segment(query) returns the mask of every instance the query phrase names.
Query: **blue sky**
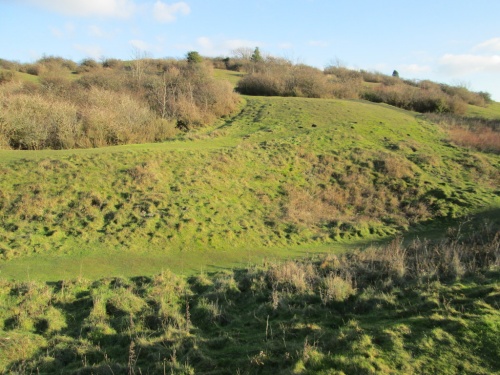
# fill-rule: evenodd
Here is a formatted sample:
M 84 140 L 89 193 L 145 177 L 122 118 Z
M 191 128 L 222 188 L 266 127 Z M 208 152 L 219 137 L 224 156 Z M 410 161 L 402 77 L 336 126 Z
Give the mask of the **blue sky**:
M 169 57 L 183 57 L 189 50 L 195 50 L 206 56 L 230 56 L 233 50 L 242 47 L 253 48 L 257 45 L 265 53 L 322 68 L 338 62 L 352 68 L 379 71 L 390 75 L 395 68 L 403 78 L 428 79 L 451 84 L 463 84 L 473 90 L 490 92 L 495 100 L 500 101 L 500 1 L 496 0 L 341 0 L 187 0 L 183 1 L 157 0 L 0 0 L 0 57 L 23 62 L 34 61 L 44 55 L 57 55 L 77 61 L 90 57 L 98 59 L 104 57 L 131 59 L 140 51 L 156 58 Z

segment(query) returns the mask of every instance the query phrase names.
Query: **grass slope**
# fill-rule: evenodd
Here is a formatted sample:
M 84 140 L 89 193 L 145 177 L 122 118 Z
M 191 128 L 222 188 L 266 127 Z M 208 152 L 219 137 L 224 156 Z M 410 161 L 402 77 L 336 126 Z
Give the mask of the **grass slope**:
M 152 277 L 124 278 L 107 278 L 93 282 L 80 278 L 54 283 L 0 281 L 0 373 L 75 374 L 279 374 L 496 374 L 500 373 L 500 284 L 498 244 L 500 240 L 489 227 L 477 234 L 472 242 L 460 235 L 438 245 L 418 241 L 404 249 L 397 240 L 388 246 L 339 256 L 332 254 L 303 261 L 273 262 L 247 268 L 183 278 L 166 271 Z
M 1 274 L 11 277 L 30 274 L 34 278 L 59 279 L 64 275 L 40 270 L 36 265 L 54 261 L 56 255 L 62 269 L 79 270 L 90 277 L 118 274 L 135 275 L 134 264 L 147 253 L 150 257 L 140 269 L 143 275 L 152 263 L 151 274 L 165 267 L 180 271 L 194 259 L 203 268 L 199 254 L 207 254 L 208 264 L 229 265 L 258 249 L 269 248 L 269 255 L 283 255 L 283 250 L 308 251 L 343 242 L 380 240 L 418 226 L 441 228 L 443 221 L 498 206 L 499 156 L 478 153 L 453 146 L 444 140 L 444 133 L 418 115 L 391 107 L 359 101 L 247 97 L 240 113 L 214 126 L 189 133 L 172 142 L 82 150 L 23 152 L 0 151 L 0 250 L 4 259 L 0 265 Z M 116 259 L 120 264 L 107 267 L 102 259 Z M 161 265 L 155 260 L 167 256 Z M 216 262 L 211 262 L 215 253 L 219 254 Z M 99 264 L 93 272 L 92 262 Z M 89 255 L 93 261 L 82 260 Z
M 496 119 L 496 120 L 500 119 L 500 103 L 496 102 L 489 104 L 487 107 L 469 106 L 469 109 L 467 113 L 467 116 L 472 117 L 476 117 L 490 119 Z
M 20 72 L 12 72 L 11 70 L 3 69 L 5 68 L 0 68 L 0 74 L 8 74 L 6 73 L 12 74 L 12 79 L 35 84 L 38 84 L 40 80 L 38 76 Z

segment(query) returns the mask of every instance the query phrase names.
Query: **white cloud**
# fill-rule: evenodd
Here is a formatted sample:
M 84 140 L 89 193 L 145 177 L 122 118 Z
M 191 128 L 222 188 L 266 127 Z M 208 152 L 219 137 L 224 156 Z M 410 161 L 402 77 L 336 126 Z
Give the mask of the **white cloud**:
M 282 43 L 278 44 L 278 48 L 281 49 L 291 49 L 293 48 L 293 44 L 288 42 L 284 42 L 286 43 Z
M 230 53 L 235 50 L 242 48 L 247 48 L 253 50 L 257 46 L 262 46 L 263 44 L 259 42 L 255 41 L 240 39 L 216 40 L 215 41 L 208 37 L 204 36 L 197 38 L 195 49 L 199 49 L 199 51 L 202 55 L 211 56 L 217 56 L 226 55 Z
M 105 36 L 105 34 L 103 30 L 98 26 L 94 25 L 90 25 L 88 29 L 89 31 L 89 35 L 94 37 L 101 38 Z
M 256 41 L 247 40 L 241 39 L 232 39 L 230 40 L 226 40 L 222 42 L 221 43 L 221 48 L 223 48 L 230 51 L 239 48 L 251 48 L 253 49 L 258 46 L 262 46 L 264 44 L 263 43 Z
M 140 55 L 136 58 L 152 58 L 154 54 L 160 54 L 164 52 L 163 44 L 152 42 L 154 43 L 147 42 L 143 40 L 139 39 L 129 40 L 129 43 L 132 48 L 134 55 Z
M 460 55 L 446 54 L 439 59 L 440 70 L 451 75 L 459 75 L 477 72 L 500 73 L 500 55 L 490 55 L 492 56 L 485 55 L 463 54 Z
M 101 47 L 94 45 L 88 45 L 74 44 L 73 47 L 77 50 L 84 53 L 89 57 L 94 59 L 98 59 L 102 57 L 103 55 L 103 51 Z
M 112 38 L 118 34 L 119 34 L 120 30 L 118 29 L 110 30 L 106 30 L 96 25 L 91 25 L 89 26 L 88 27 L 88 33 L 91 37 L 100 38 Z
M 165 44 L 165 42 L 166 42 L 168 38 L 164 35 L 157 35 L 155 38 L 156 41 L 161 44 Z
M 387 75 L 390 70 L 391 74 L 393 70 L 390 69 L 393 69 L 390 65 L 386 63 L 379 63 L 374 65 L 370 68 L 367 69 L 376 72 L 386 72 Z
M 307 43 L 311 46 L 318 47 L 327 47 L 328 45 L 329 44 L 325 41 L 317 40 L 312 40 Z
M 172 45 L 173 48 L 179 51 L 181 51 L 183 52 L 196 50 L 196 46 L 195 48 L 192 44 L 184 43 L 180 43 Z
M 41 7 L 56 12 L 74 16 L 98 16 L 109 17 L 126 18 L 132 15 L 136 8 L 133 0 L 67 0 L 63 1 L 59 0 L 22 0 L 23 2 Z
M 76 30 L 76 26 L 72 23 L 71 22 L 67 22 L 62 28 L 54 27 L 50 27 L 50 30 L 52 34 L 56 37 L 61 39 L 66 37 L 70 37 L 73 36 Z
M 430 66 L 426 65 L 413 64 L 409 64 L 407 65 L 401 65 L 399 69 L 400 73 L 414 74 L 427 73 L 431 71 L 432 70 Z
M 496 52 L 500 51 L 500 37 L 496 37 L 488 40 L 479 44 L 474 47 L 474 50 L 478 51 L 479 50 L 487 51 Z
M 50 30 L 53 36 L 60 39 L 64 38 L 65 34 L 61 29 L 54 27 L 50 27 Z
M 179 51 L 196 51 L 205 56 L 226 56 L 231 55 L 236 50 L 241 49 L 250 51 L 250 55 L 257 46 L 262 48 L 266 45 L 262 42 L 242 39 L 227 39 L 213 38 L 205 36 L 201 36 L 192 43 L 178 43 L 171 46 L 173 48 Z
M 136 40 L 130 40 L 129 42 L 132 47 L 144 52 L 146 51 L 150 51 L 151 50 L 151 46 L 146 42 L 141 40 L 134 39 Z
M 191 10 L 187 3 L 181 2 L 174 3 L 170 5 L 161 1 L 157 1 L 154 5 L 153 10 L 155 19 L 161 22 L 171 22 L 175 21 L 178 14 L 187 15 L 189 14 Z
M 214 49 L 214 47 L 212 41 L 207 37 L 200 37 L 197 39 L 197 43 L 201 48 L 202 50 L 206 51 L 210 51 Z

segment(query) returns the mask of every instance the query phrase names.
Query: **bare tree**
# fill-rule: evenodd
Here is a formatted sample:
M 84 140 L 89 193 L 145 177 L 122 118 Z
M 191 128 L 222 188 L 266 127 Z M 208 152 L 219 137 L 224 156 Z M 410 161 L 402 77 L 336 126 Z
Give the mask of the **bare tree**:
M 233 49 L 231 52 L 234 57 L 234 58 L 246 60 L 250 60 L 254 51 L 252 48 L 248 47 L 238 47 L 240 48 Z
M 147 59 L 150 58 L 150 54 L 146 51 L 140 49 L 136 47 L 134 47 L 132 51 L 132 68 L 133 76 L 140 82 L 143 78 Z

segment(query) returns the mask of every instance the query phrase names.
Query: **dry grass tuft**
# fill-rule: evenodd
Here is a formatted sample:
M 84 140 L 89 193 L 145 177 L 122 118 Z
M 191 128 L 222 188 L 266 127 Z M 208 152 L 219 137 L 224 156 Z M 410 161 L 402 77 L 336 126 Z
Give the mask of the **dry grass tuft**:
M 500 154 L 500 132 L 487 127 L 480 129 L 470 129 L 458 126 L 454 126 L 448 129 L 448 133 L 451 141 L 456 144 L 465 147 L 485 152 Z

